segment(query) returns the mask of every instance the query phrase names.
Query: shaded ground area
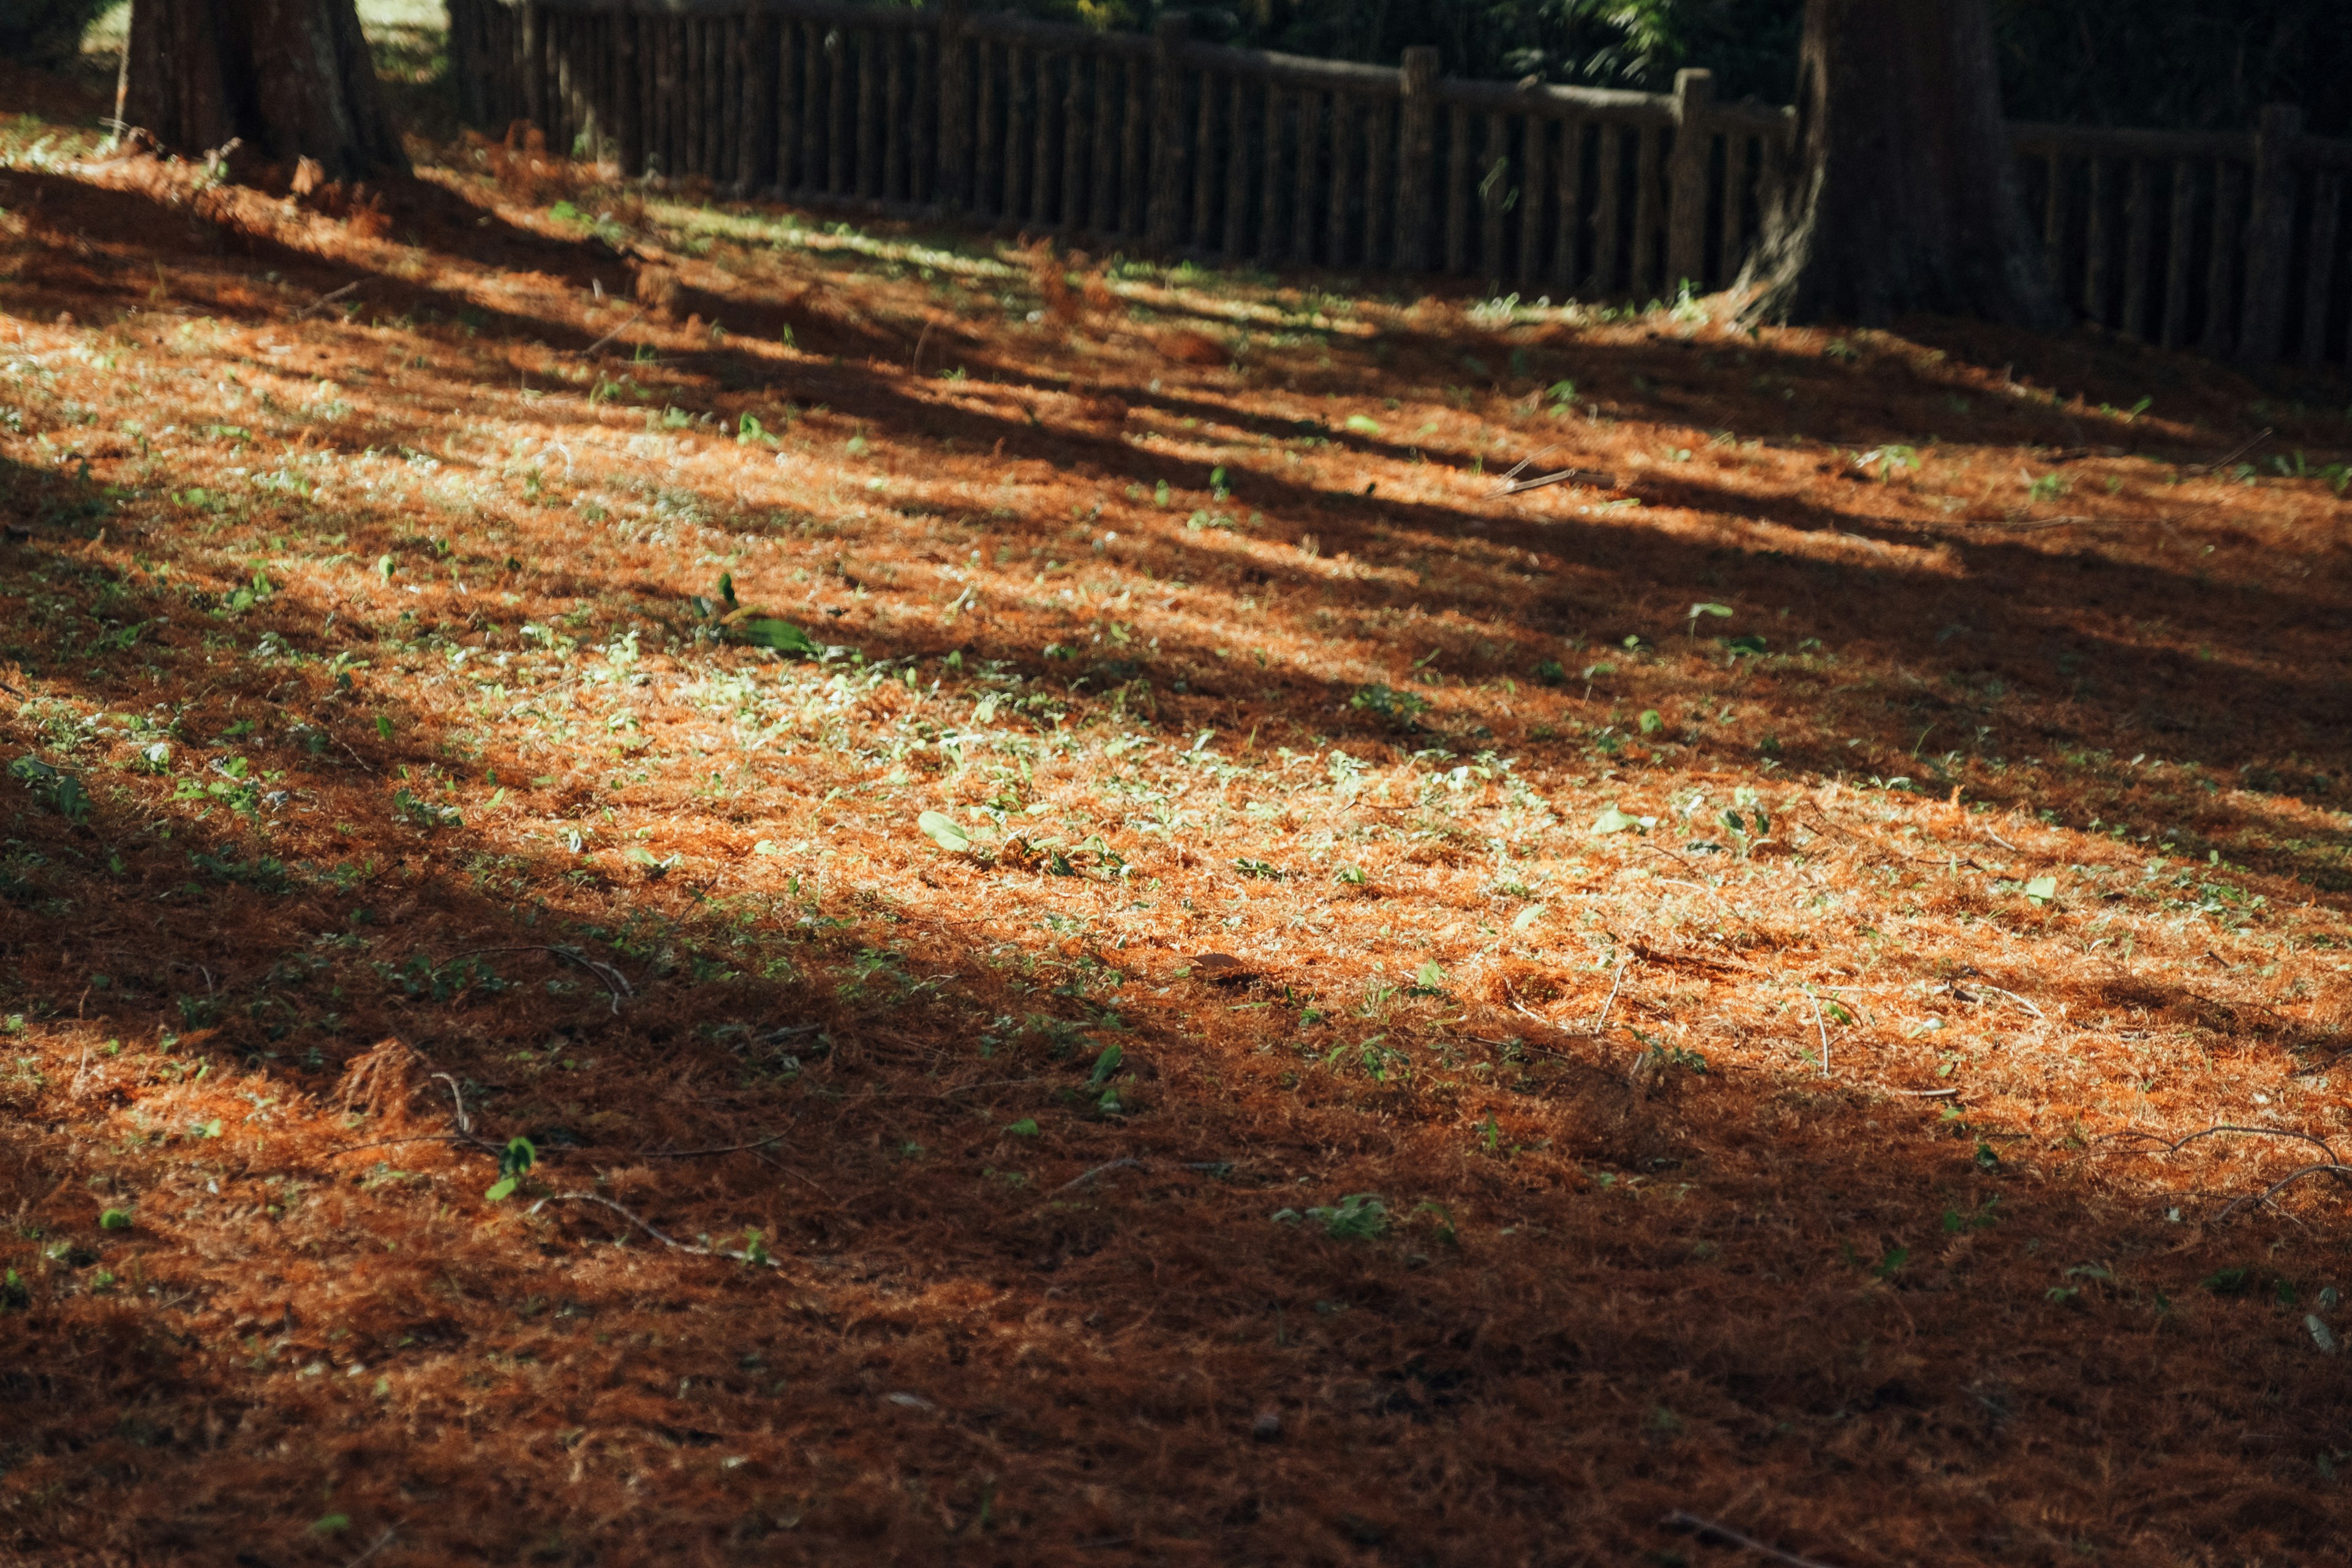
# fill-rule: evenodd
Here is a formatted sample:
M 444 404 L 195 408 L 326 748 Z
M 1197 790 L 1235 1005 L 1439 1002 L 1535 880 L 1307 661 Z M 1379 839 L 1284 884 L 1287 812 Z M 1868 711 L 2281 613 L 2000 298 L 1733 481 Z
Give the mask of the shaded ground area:
M 1682 1509 L 1833 1563 L 2327 1563 L 2342 1556 L 2344 1199 L 2326 1170 L 2249 1205 L 2347 1136 L 2336 1067 L 2347 1001 L 2346 387 L 2267 384 L 2123 344 L 1958 331 L 1728 333 L 1695 309 L 1618 317 L 1118 263 L 631 190 L 524 149 L 423 145 L 419 184 L 300 204 L 148 161 L 76 163 L 71 101 L 0 144 L 0 1549 L 26 1559 L 289 1564 L 467 1561 L 1450 1563 L 1734 1561 L 1662 1521 Z M 1496 478 L 1527 457 L 1579 479 L 1498 497 Z M 757 647 L 759 611 L 803 629 L 816 654 Z

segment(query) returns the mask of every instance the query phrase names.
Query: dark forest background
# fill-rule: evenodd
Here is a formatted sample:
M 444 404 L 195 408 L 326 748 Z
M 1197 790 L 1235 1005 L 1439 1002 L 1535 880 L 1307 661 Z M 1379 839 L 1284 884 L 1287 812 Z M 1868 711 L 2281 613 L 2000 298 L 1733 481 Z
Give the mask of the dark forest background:
M 1029 13 L 1114 26 L 1149 26 L 1161 10 L 1192 9 L 1202 34 L 1228 43 L 1391 64 L 1407 45 L 1435 45 L 1449 74 L 1662 89 L 1685 65 L 1712 68 L 1720 98 L 1790 101 L 1802 0 L 1233 0 L 1202 7 L 1159 0 L 1019 0 Z M 2242 130 L 2265 102 L 2301 103 L 2315 133 L 2352 136 L 2352 27 L 2345 0 L 1994 0 L 2008 110 L 2013 119 L 2140 127 Z
M 1685 65 L 1715 70 L 1719 98 L 1789 101 L 1802 0 L 1234 0 L 1197 6 L 1174 0 L 974 0 L 1102 27 L 1149 27 L 1164 10 L 1191 9 L 1199 34 L 1213 40 L 1319 56 L 1392 63 L 1408 45 L 1435 45 L 1449 74 L 1662 89 Z M 2246 128 L 2263 103 L 2300 103 L 2314 133 L 2352 137 L 2352 27 L 2345 0 L 1992 0 L 2000 38 L 2007 107 L 2013 119 L 2106 125 L 2210 130 Z M 29 62 L 67 53 L 105 0 L 0 0 L 0 56 Z

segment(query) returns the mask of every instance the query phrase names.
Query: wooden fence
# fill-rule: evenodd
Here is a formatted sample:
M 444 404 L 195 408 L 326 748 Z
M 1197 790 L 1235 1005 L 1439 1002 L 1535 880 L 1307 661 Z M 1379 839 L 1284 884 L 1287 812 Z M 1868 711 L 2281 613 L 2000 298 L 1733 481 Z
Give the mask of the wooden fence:
M 1214 47 L 1194 40 L 1181 15 L 1148 35 L 1100 32 L 970 11 L 966 0 L 916 10 L 819 0 L 449 0 L 451 64 L 465 117 L 488 128 L 527 119 L 558 145 L 615 163 L 628 174 L 703 179 L 727 190 L 885 215 L 964 218 L 1096 245 L 1255 264 L 1454 275 L 1530 296 L 1634 300 L 1728 285 L 1749 253 L 1794 121 L 1790 110 L 1715 102 L 1709 72 L 1682 71 L 1671 95 L 1499 83 L 1441 77 L 1435 50 L 1408 49 L 1400 69 Z M 2068 300 L 2087 318 L 2147 341 L 2252 362 L 2344 363 L 2352 331 L 2352 236 L 2337 222 L 2352 143 L 2303 137 L 2295 110 L 2275 108 L 2247 135 L 2192 135 L 2025 125 L 2011 128 L 2023 183 Z

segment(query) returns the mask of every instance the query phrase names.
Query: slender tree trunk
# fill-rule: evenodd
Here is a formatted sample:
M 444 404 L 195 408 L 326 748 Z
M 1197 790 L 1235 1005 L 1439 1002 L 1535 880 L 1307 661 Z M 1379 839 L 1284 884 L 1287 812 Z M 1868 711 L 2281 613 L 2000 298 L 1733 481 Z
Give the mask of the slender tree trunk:
M 318 162 L 329 180 L 407 171 L 406 159 L 383 108 L 353 0 L 134 0 L 129 49 L 125 121 L 146 130 L 164 145 L 188 153 L 214 149 L 237 138 L 256 158 L 289 165 L 306 156 Z
M 1807 0 L 1800 65 L 1795 143 L 1779 189 L 1768 204 L 1763 241 L 1739 285 L 1758 290 L 1744 312 L 1750 321 L 1883 323 L 1911 311 L 1971 316 L 2020 325 L 2052 328 L 2066 321 L 2017 197 L 2003 121 L 1987 0 Z

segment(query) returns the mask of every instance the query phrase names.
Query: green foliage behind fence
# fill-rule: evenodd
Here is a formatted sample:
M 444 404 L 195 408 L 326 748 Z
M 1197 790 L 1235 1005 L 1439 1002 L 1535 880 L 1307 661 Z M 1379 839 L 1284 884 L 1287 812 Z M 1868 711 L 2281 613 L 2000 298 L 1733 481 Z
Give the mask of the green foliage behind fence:
M 1711 68 L 1724 98 L 1789 101 L 1802 0 L 1235 0 L 1223 6 L 1184 7 L 1169 0 L 1018 0 L 1022 9 L 1066 20 L 1145 27 L 1163 9 L 1193 8 L 1201 34 L 1258 47 L 1393 64 L 1407 45 L 1439 47 L 1448 73 L 1494 79 L 1536 74 L 1552 82 L 1663 89 L 1682 65 Z M 2002 49 L 2008 113 L 2016 120 L 2159 128 L 2242 131 L 2265 102 L 2299 102 L 2315 134 L 2352 135 L 2352 32 L 2341 0 L 1992 0 Z

